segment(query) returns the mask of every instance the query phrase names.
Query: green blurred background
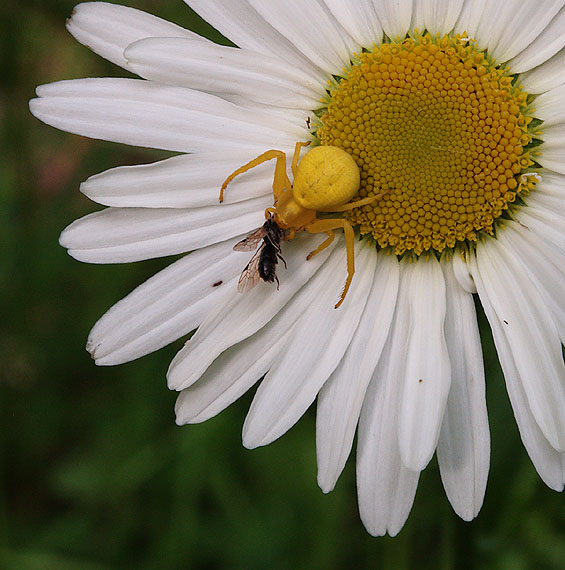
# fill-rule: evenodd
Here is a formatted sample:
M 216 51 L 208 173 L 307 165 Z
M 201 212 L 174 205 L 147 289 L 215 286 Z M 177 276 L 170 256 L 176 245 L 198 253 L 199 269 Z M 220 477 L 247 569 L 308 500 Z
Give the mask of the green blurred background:
M 166 390 L 165 371 L 181 342 L 127 365 L 98 369 L 83 348 L 89 329 L 100 315 L 135 286 L 167 264 L 167 260 L 110 266 L 85 265 L 71 259 L 57 243 L 59 232 L 74 219 L 99 208 L 78 192 L 79 183 L 90 175 L 114 166 L 152 161 L 165 154 L 67 135 L 40 123 L 29 114 L 27 104 L 36 85 L 61 79 L 126 74 L 75 42 L 63 26 L 73 6 L 72 0 L 3 2 L 0 8 L 0 117 L 2 144 L 0 158 L 0 234 L 1 252 L 0 403 L 4 426 L 1 432 L 0 569 L 17 570 L 197 569 L 232 568 L 260 569 L 325 568 L 449 569 L 453 568 L 556 569 L 565 567 L 565 497 L 544 487 L 521 446 L 488 329 L 483 325 L 492 439 L 492 465 L 484 508 L 474 523 L 463 523 L 452 511 L 443 493 L 435 458 L 423 474 L 411 516 L 398 538 L 371 538 L 357 516 L 354 462 L 350 460 L 334 492 L 325 497 L 316 485 L 314 409 L 287 434 L 273 445 L 250 452 L 241 447 L 240 432 L 251 395 L 203 425 L 175 427 L 173 409 L 175 394 Z M 222 41 L 179 0 L 133 0 L 123 3 L 140 8 Z

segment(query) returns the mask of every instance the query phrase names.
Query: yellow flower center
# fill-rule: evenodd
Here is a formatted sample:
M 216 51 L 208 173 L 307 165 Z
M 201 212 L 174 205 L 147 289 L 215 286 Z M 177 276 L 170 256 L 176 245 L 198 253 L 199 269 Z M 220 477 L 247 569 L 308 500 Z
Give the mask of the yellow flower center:
M 396 254 L 412 251 L 418 255 L 430 249 L 440 252 L 460 241 L 475 240 L 481 231 L 493 234 L 493 224 L 520 192 L 529 190 L 535 185 L 536 177 L 522 175 L 531 164 L 528 148 L 533 136 L 527 131 L 531 118 L 527 116 L 528 98 L 512 76 L 476 48 L 475 44 L 459 36 L 436 38 L 416 33 L 408 39 L 376 46 L 373 51 L 362 53 L 344 78 L 329 89 L 330 96 L 316 136 L 321 144 L 342 147 L 356 160 L 361 172 L 360 197 L 367 197 L 388 191 L 384 198 L 348 212 L 347 217 L 365 234 L 372 234 L 381 247 L 392 246 Z

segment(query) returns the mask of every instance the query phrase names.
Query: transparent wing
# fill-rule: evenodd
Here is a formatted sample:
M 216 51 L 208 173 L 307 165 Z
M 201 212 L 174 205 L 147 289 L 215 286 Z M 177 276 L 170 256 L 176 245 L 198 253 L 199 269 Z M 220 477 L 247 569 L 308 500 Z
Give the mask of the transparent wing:
M 241 293 L 245 293 L 252 289 L 261 279 L 258 268 L 264 243 L 256 252 L 242 272 L 238 284 L 238 291 Z
M 259 244 L 263 238 L 266 234 L 266 230 L 264 226 L 260 227 L 249 234 L 242 240 L 236 244 L 233 248 L 233 250 L 238 251 L 251 251 L 255 249 Z

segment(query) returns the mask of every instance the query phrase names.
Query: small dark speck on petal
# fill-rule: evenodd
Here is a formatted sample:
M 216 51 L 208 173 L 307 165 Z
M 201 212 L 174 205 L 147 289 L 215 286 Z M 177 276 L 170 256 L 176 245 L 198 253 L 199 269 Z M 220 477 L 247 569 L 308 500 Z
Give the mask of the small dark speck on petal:
M 503 321 L 507 326 L 509 324 L 507 320 L 503 320 Z
M 212 284 L 212 287 L 216 287 L 220 286 L 223 282 L 222 280 L 218 280 L 218 281 Z

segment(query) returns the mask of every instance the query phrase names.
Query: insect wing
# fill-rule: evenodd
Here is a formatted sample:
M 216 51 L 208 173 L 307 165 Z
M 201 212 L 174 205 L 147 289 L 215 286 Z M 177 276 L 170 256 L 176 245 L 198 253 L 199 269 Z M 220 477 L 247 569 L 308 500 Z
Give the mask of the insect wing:
M 255 230 L 248 235 L 242 240 L 236 244 L 233 248 L 234 251 L 252 251 L 259 245 L 266 233 L 265 227 L 261 225 L 261 227 Z
M 238 284 L 238 291 L 241 293 L 245 293 L 252 289 L 261 279 L 259 271 L 259 266 L 261 255 L 264 246 L 263 244 L 255 253 L 252 258 L 242 272 Z

